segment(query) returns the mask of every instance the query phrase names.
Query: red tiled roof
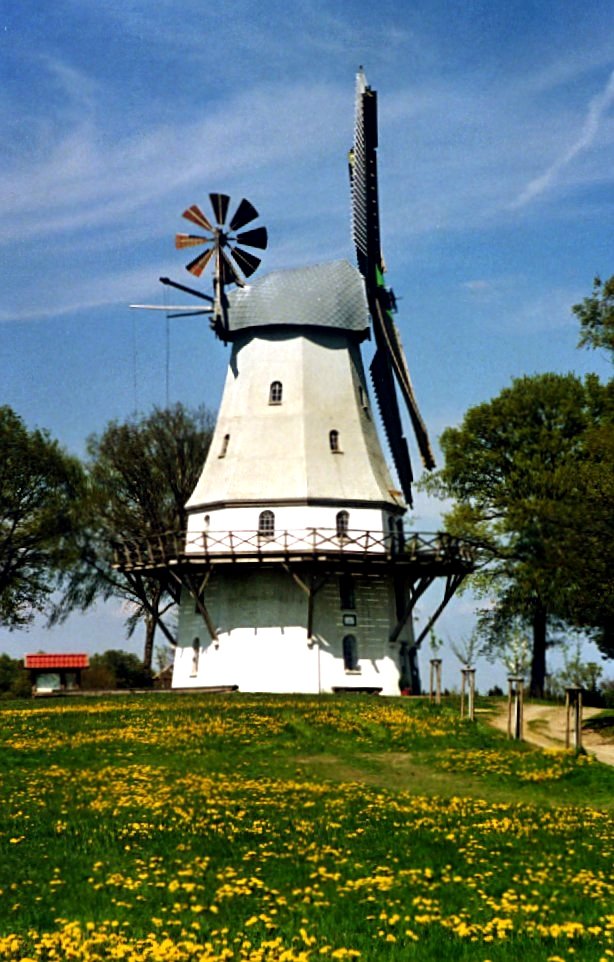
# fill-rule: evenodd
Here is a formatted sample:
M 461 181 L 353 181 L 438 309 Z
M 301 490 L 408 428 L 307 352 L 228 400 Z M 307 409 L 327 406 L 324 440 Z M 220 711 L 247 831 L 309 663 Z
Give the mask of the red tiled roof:
M 28 669 L 66 669 L 89 668 L 89 658 L 87 654 L 27 654 L 24 659 L 24 667 Z

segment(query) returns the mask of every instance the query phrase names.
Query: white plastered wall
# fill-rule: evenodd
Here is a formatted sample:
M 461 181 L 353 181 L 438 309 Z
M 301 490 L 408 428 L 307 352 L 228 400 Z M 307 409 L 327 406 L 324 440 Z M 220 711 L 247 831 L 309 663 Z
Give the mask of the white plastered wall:
M 314 598 L 313 639 L 307 637 L 307 596 L 286 571 L 245 565 L 238 570 L 220 566 L 215 569 L 206 589 L 205 602 L 218 634 L 217 641 L 212 640 L 192 598 L 184 592 L 180 613 L 179 642 L 174 665 L 173 688 L 198 688 L 237 685 L 241 691 L 297 692 L 312 693 L 329 692 L 336 688 L 377 688 L 387 695 L 399 694 L 398 643 L 391 646 L 388 640 L 394 617 L 394 598 L 390 580 L 382 577 L 356 577 L 355 582 L 356 608 L 341 610 L 338 577 L 332 574 Z M 343 636 L 352 633 L 358 642 L 358 671 L 347 672 L 343 660 Z M 355 625 L 343 624 L 348 615 Z
M 403 503 L 390 477 L 372 419 L 359 349 L 344 332 L 329 330 L 301 334 L 296 329 L 290 333 L 251 334 L 234 344 L 212 445 L 200 479 L 186 507 L 206 513 L 214 506 L 258 500 L 264 503 L 332 499 L 338 502 L 357 501 L 389 504 L 392 511 L 402 511 Z M 283 396 L 281 404 L 269 404 L 270 384 L 276 380 L 282 383 Z M 338 431 L 340 452 L 330 451 L 330 431 Z

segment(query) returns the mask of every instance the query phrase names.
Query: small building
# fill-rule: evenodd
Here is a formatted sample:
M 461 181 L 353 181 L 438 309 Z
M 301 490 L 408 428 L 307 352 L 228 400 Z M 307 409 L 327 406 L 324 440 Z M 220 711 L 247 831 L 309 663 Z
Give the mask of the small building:
M 89 658 L 87 654 L 38 654 L 27 654 L 24 659 L 24 668 L 29 671 L 34 695 L 77 690 L 81 689 L 82 671 L 89 668 Z

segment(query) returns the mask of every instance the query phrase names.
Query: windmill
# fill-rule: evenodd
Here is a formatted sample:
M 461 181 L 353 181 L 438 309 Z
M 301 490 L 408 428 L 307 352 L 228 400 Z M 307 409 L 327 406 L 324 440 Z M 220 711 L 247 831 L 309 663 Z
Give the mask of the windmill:
M 370 368 L 371 376 L 383 424 L 402 489 L 408 504 L 412 504 L 411 486 L 413 475 L 407 442 L 403 432 L 401 416 L 395 386 L 395 381 L 406 404 L 413 427 L 424 466 L 431 470 L 435 463 L 426 429 L 417 405 L 402 344 L 393 316 L 396 306 L 395 294 L 384 285 L 385 266 L 381 250 L 377 169 L 377 94 L 367 85 L 364 71 L 360 68 L 357 78 L 354 146 L 350 153 L 349 169 L 352 199 L 352 229 L 359 270 L 364 277 L 376 348 Z
M 403 686 L 419 691 L 416 647 L 472 566 L 460 543 L 440 535 L 407 534 L 402 523 L 411 499 L 412 470 L 398 396 L 406 405 L 425 466 L 434 466 L 427 434 L 416 404 L 394 316 L 395 296 L 384 284 L 384 265 L 380 247 L 376 160 L 377 140 L 376 96 L 360 71 L 357 83 L 355 142 L 351 158 L 352 217 L 358 269 L 344 260 L 274 272 L 252 281 L 267 242 L 266 228 L 252 226 L 259 213 L 243 198 L 232 215 L 227 194 L 210 193 L 212 217 L 194 204 L 182 214 L 198 231 L 176 234 L 177 249 L 200 248 L 186 266 L 197 279 L 211 266 L 214 296 L 164 277 L 160 281 L 207 303 L 173 312 L 211 314 L 214 333 L 230 347 L 229 365 L 211 446 L 198 483 L 186 506 L 187 530 L 116 546 L 116 563 L 137 586 L 142 578 L 158 577 L 181 606 L 172 686 L 184 688 L 238 688 L 249 691 L 365 691 L 396 695 Z M 372 330 L 375 346 L 370 376 L 402 492 L 390 475 L 378 435 L 361 351 Z M 411 617 L 417 601 L 437 578 L 445 578 L 444 599 L 417 639 Z

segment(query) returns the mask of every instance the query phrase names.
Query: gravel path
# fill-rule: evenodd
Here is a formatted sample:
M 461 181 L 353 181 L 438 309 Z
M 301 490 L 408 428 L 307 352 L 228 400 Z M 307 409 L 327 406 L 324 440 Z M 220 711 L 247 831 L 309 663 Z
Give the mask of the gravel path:
M 561 747 L 565 746 L 566 722 L 565 707 L 524 702 L 524 741 L 542 747 Z M 601 761 L 614 766 L 614 745 L 597 732 L 584 729 L 582 739 L 584 749 L 593 754 Z M 495 715 L 490 716 L 491 723 L 500 730 L 507 731 L 507 705 L 503 704 L 501 711 Z M 600 709 L 584 707 L 583 714 L 584 721 L 599 713 Z

